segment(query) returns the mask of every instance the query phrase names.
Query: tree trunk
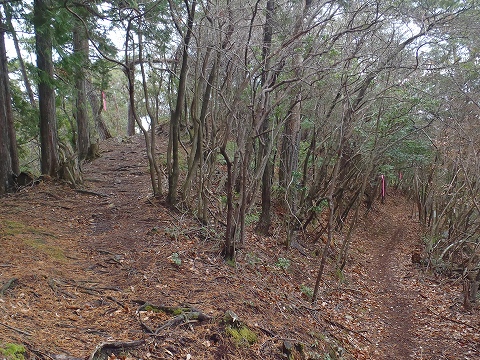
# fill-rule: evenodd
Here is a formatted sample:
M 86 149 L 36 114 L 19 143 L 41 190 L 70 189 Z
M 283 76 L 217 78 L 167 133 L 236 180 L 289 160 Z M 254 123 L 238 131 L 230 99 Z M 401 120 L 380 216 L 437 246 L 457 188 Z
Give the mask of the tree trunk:
M 36 44 L 37 64 L 39 75 L 38 94 L 39 100 L 40 122 L 41 162 L 41 173 L 55 177 L 58 175 L 59 165 L 58 143 L 56 118 L 55 95 L 53 84 L 54 80 L 53 76 L 54 72 L 52 57 L 52 35 L 50 27 L 51 19 L 49 17 L 48 7 L 51 5 L 49 0 L 34 0 L 34 23 Z
M 192 36 L 195 11 L 196 4 L 196 0 L 193 0 L 191 7 L 188 11 L 187 28 L 183 41 L 183 47 L 182 62 L 175 108 L 171 115 L 170 126 L 168 160 L 168 190 L 167 203 L 170 205 L 175 206 L 177 202 L 177 195 L 179 171 L 179 147 L 180 125 L 186 94 L 186 84 L 188 68 L 188 50 L 190 41 Z M 187 1 L 186 4 L 188 8 Z
M 91 83 L 87 80 L 87 93 L 90 105 L 94 118 L 95 128 L 97 132 L 98 137 L 103 140 L 113 137 L 112 136 L 103 118 L 102 114 L 103 110 L 103 106 L 101 104 L 103 100 L 102 97 L 102 93 L 96 91 Z
M 75 115 L 78 135 L 77 138 L 77 151 L 79 160 L 83 160 L 88 156 L 90 145 L 90 132 L 87 111 L 86 81 L 85 68 L 88 62 L 88 55 L 89 47 L 87 35 L 82 23 L 77 20 L 73 32 L 73 42 L 74 50 L 79 62 L 76 74 L 75 89 L 76 87 L 76 102 Z
M 13 41 L 20 69 L 23 79 L 23 81 L 31 106 L 35 108 L 37 106 L 32 88 L 30 82 L 28 78 L 24 61 L 21 52 L 17 35 L 12 23 L 12 12 L 10 4 L 4 3 L 4 7 L 6 18 L 6 22 Z
M 10 100 L 10 97 L 8 93 L 8 74 L 6 61 L 7 61 L 5 49 L 4 27 L 0 17 L 0 195 L 6 193 L 11 186 L 13 173 L 11 157 L 10 132 L 9 130 L 10 126 L 7 111 L 7 104 Z
M 16 174 L 20 172 L 15 128 L 12 107 L 10 90 L 8 66 L 7 67 L 8 62 L 6 52 L 4 33 L 3 29 L 5 28 L 0 14 L 0 60 L 1 72 L 0 81 L 3 86 L 3 95 L 0 99 L 3 99 L 5 110 L 6 130 L 7 132 L 8 142 L 4 142 L 8 147 L 11 166 L 11 171 Z
M 158 113 L 154 113 L 150 105 L 150 95 L 147 84 L 147 77 L 144 64 L 144 60 L 143 34 L 141 28 L 141 24 L 140 22 L 138 32 L 138 56 L 141 69 L 142 83 L 144 94 L 144 100 L 146 111 L 150 120 L 150 134 L 148 131 L 143 125 L 141 121 L 137 123 L 144 136 L 146 147 L 146 151 L 149 164 L 149 169 L 152 187 L 154 196 L 163 196 L 162 182 L 161 179 L 162 174 L 156 160 L 155 153 L 156 148 L 155 141 L 156 132 L 155 127 L 158 121 Z
M 263 120 L 261 128 L 262 134 L 259 146 L 260 161 L 265 156 L 269 156 L 262 177 L 261 198 L 262 208 L 260 217 L 256 227 L 257 232 L 264 235 L 268 235 L 271 224 L 271 193 L 273 169 L 273 164 L 267 150 L 271 141 L 271 135 L 269 131 L 270 119 L 267 115 Z M 261 84 L 263 89 L 266 84 L 269 77 L 270 64 L 269 57 L 271 50 L 271 46 L 273 30 L 273 20 L 275 1 L 273 0 L 268 0 L 266 6 L 266 16 L 264 28 L 263 46 L 262 53 L 262 60 L 264 64 L 262 71 Z M 265 93 L 265 97 L 269 97 L 269 93 Z M 262 100 L 268 103 L 268 99 Z
M 226 220 L 225 243 L 223 253 L 225 259 L 231 261 L 235 259 L 235 237 L 234 239 L 235 231 L 235 225 L 233 219 L 233 192 L 232 169 L 232 163 L 226 151 L 225 144 L 220 147 L 220 152 L 224 158 L 227 166 L 227 181 L 226 185 L 227 209 Z
M 127 128 L 127 136 L 133 136 L 135 133 L 135 108 L 134 110 L 135 102 L 133 101 L 129 101 L 128 111 Z M 133 59 L 129 65 L 128 63 L 127 76 L 128 77 L 132 77 L 130 78 L 134 79 L 135 75 L 134 76 L 135 68 L 134 62 Z M 129 93 L 134 95 L 135 91 L 135 83 L 133 82 L 129 83 Z
M 298 227 L 297 207 L 298 201 L 297 186 L 295 176 L 298 167 L 300 142 L 302 93 L 302 85 L 300 83 L 292 89 L 292 96 L 293 102 L 290 109 L 290 113 L 285 125 L 281 150 L 280 183 L 286 190 L 285 205 L 288 210 L 287 219 L 287 234 L 286 245 L 289 246 L 295 241 L 294 237 L 296 228 Z M 298 78 L 302 77 L 304 59 L 301 50 L 302 44 L 300 35 L 298 43 L 294 46 L 293 53 L 293 70 Z M 304 19 L 311 5 L 311 0 L 305 0 L 296 16 L 293 34 L 300 34 L 304 28 Z

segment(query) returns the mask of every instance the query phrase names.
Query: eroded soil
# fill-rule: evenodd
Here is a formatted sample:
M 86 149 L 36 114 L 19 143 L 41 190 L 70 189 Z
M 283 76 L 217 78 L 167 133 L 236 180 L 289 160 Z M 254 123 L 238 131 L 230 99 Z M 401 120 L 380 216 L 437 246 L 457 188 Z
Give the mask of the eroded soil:
M 281 243 L 284 236 L 277 231 L 274 237 L 260 237 L 251 232 L 234 265 L 225 263 L 220 254 L 223 238 L 220 230 L 198 224 L 189 214 L 167 209 L 158 200 L 152 199 L 144 149 L 141 137 L 126 139 L 111 139 L 101 144 L 102 157 L 83 166 L 85 182 L 82 192 L 57 182 L 47 180 L 0 199 L 0 287 L 12 282 L 0 295 L 0 345 L 7 343 L 24 344 L 29 358 L 88 357 L 99 344 L 111 341 L 121 342 L 142 341 L 141 345 L 127 349 L 124 355 L 129 358 L 154 359 L 286 359 L 288 346 L 292 344 L 291 357 L 298 359 L 410 359 L 480 359 L 480 317 L 478 311 L 464 312 L 461 307 L 461 288 L 459 283 L 423 272 L 411 263 L 411 250 L 419 244 L 418 228 L 407 201 L 393 194 L 366 216 L 355 234 L 350 258 L 341 277 L 334 272 L 335 248 L 332 253 L 320 296 L 316 304 L 311 304 L 307 295 L 314 283 L 319 261 L 315 250 L 323 248 L 323 242 L 313 243 L 308 236 L 301 240 L 306 248 L 306 257 L 294 249 L 286 250 Z M 175 315 L 141 309 L 144 302 L 168 306 L 187 306 L 197 309 L 210 318 L 207 322 L 193 320 L 162 328 Z M 230 309 L 258 336 L 253 344 L 237 344 L 227 333 L 223 318 Z M 338 234 L 337 245 L 345 234 Z M 162 329 L 153 335 L 148 330 Z

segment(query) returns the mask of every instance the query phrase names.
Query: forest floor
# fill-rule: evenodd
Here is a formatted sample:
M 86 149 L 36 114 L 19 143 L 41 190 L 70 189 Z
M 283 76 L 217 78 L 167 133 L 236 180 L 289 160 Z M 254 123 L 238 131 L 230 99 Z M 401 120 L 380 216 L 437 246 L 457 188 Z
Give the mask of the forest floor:
M 66 360 L 77 358 L 99 359 L 105 351 L 110 359 L 474 359 L 480 359 L 480 310 L 465 311 L 462 306 L 462 286 L 458 280 L 440 277 L 412 263 L 411 256 L 421 244 L 418 225 L 412 215 L 411 205 L 400 195 L 390 193 L 385 204 L 378 204 L 363 217 L 353 237 L 349 258 L 342 274 L 334 271 L 336 249 L 345 234 L 337 234 L 317 301 L 313 305 L 309 299 L 315 280 L 323 241 L 314 242 L 315 234 L 299 238 L 306 252 L 284 248 L 282 234 L 277 230 L 272 237 L 260 237 L 250 230 L 234 264 L 225 263 L 221 256 L 222 233 L 195 221 L 189 214 L 169 210 L 152 197 L 142 137 L 137 136 L 127 139 L 110 139 L 100 145 L 101 157 L 83 166 L 85 187 L 76 190 L 56 181 L 47 180 L 0 198 L 0 348 L 15 353 L 7 343 L 24 345 L 27 358 Z M 255 336 L 233 336 L 225 319 L 226 312 L 234 312 Z M 182 307 L 183 315 L 170 309 L 161 307 Z

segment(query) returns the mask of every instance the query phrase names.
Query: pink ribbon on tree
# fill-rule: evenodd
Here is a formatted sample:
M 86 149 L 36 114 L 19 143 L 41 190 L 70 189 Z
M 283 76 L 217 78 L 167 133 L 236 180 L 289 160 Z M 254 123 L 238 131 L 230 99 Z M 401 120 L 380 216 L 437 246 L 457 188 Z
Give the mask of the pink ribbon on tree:
M 102 92 L 102 96 L 103 106 L 103 110 L 105 111 L 107 110 L 106 105 L 106 96 L 103 90 Z

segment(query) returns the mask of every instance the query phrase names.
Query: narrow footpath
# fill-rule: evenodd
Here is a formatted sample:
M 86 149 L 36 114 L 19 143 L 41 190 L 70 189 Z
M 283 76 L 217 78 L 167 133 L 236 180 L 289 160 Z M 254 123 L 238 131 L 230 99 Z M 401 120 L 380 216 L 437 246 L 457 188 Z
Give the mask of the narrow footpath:
M 358 328 L 372 342 L 364 353 L 365 359 L 480 359 L 480 344 L 478 340 L 478 326 L 479 320 L 475 314 L 466 312 L 461 307 L 462 297 L 460 284 L 453 279 L 438 278 L 432 273 L 422 271 L 418 265 L 412 263 L 412 254 L 419 245 L 418 221 L 410 216 L 412 208 L 403 197 L 393 196 L 388 199 L 386 204 L 380 204 L 370 213 L 358 232 L 353 246 L 359 253 L 354 255 L 357 259 L 364 258 L 357 265 L 356 271 L 360 274 L 365 297 L 362 308 L 357 311 Z

